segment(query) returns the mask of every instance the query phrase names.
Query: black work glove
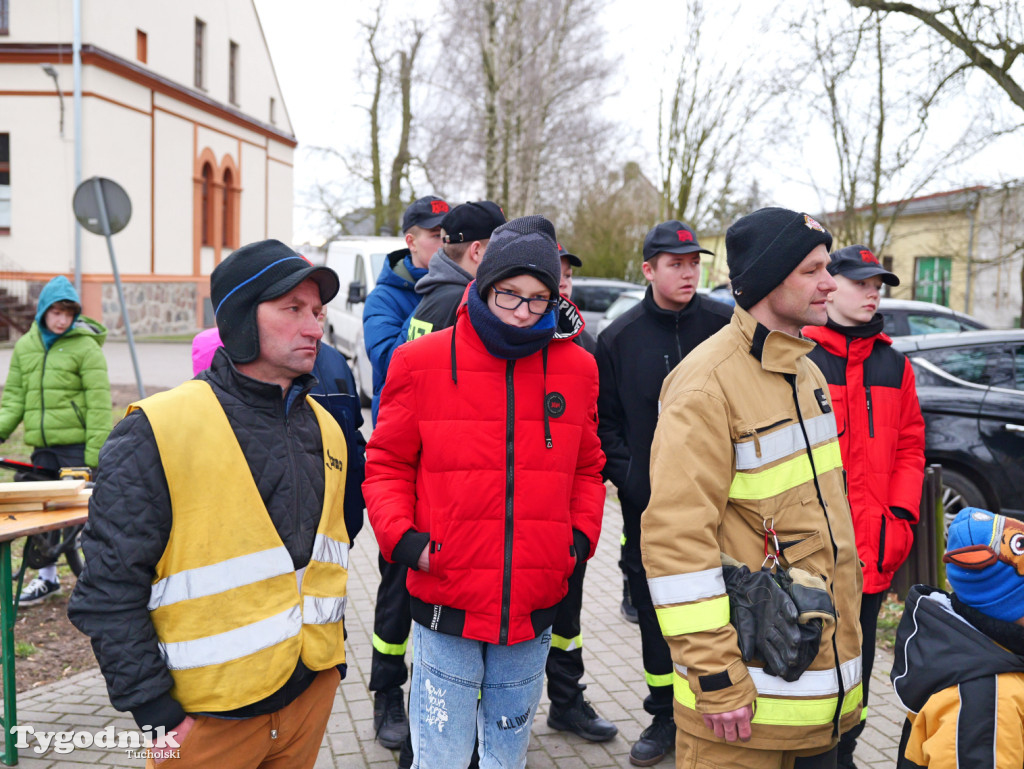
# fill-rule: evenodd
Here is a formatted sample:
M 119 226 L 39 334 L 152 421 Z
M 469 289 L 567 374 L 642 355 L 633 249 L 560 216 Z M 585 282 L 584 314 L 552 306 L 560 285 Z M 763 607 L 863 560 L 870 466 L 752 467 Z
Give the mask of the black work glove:
M 779 585 L 769 569 L 751 572 L 748 567 L 722 553 L 723 574 L 729 599 L 731 620 L 737 631 L 739 648 L 744 662 L 758 657 L 763 661 L 765 672 L 774 675 L 797 664 L 801 638 L 798 623 L 798 610 L 790 595 Z
M 791 682 L 797 680 L 807 669 L 818 654 L 822 631 L 825 626 L 835 622 L 835 609 L 826 588 L 824 580 L 796 567 L 792 567 L 785 571 L 779 570 L 775 577 L 776 581 L 789 593 L 799 613 L 798 620 L 800 638 L 796 662 L 777 672 L 769 671 L 766 664 L 765 670 Z

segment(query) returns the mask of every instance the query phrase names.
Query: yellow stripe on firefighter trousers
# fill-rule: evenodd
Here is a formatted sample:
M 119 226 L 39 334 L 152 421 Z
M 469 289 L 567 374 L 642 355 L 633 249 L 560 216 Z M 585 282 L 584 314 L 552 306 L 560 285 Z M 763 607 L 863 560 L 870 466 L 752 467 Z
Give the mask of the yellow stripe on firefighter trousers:
M 800 455 L 770 468 L 756 473 L 736 472 L 729 491 L 730 498 L 753 500 L 767 499 L 812 481 L 814 477 L 811 464 L 805 452 Z M 832 441 L 812 450 L 814 468 L 819 476 L 831 470 L 843 467 L 838 441 Z
M 730 609 L 727 595 L 723 595 L 707 601 L 667 607 L 656 607 L 656 613 L 663 635 L 672 636 L 706 631 L 723 627 L 730 623 Z
M 771 697 L 757 696 L 752 723 L 779 726 L 812 726 L 830 723 L 833 719 L 837 703 L 838 697 L 799 699 L 782 699 Z M 686 678 L 676 673 L 674 684 L 674 695 L 676 700 L 691 710 L 696 710 L 696 699 Z M 859 707 L 862 697 L 862 683 L 858 683 L 844 695 L 842 716 Z

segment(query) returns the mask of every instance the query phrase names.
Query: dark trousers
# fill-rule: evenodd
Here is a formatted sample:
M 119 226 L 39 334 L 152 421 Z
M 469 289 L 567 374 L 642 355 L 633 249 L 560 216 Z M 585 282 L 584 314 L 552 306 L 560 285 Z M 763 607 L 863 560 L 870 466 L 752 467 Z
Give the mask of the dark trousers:
M 565 709 L 574 704 L 585 687 L 579 683 L 585 671 L 582 655 L 581 612 L 586 562 L 580 561 L 568 581 L 568 592 L 559 605 L 552 627 L 552 641 L 546 663 L 546 673 L 548 681 L 548 694 L 554 709 Z
M 644 709 L 653 716 L 673 717 L 673 690 L 672 679 L 674 672 L 670 651 L 662 633 L 654 608 L 641 558 L 638 537 L 636 541 L 627 541 L 622 550 L 623 564 L 629 587 L 632 602 L 637 611 L 641 638 L 643 667 L 650 694 L 644 699 Z
M 56 472 L 65 467 L 81 467 L 85 466 L 84 454 L 85 444 L 69 444 L 38 448 L 34 449 L 30 460 L 32 464 Z M 39 474 L 32 471 L 17 471 L 14 476 L 15 481 L 24 482 L 52 480 L 52 476 L 48 474 Z M 56 559 L 47 559 L 48 563 L 39 564 L 39 568 L 57 563 Z
M 389 562 L 378 555 L 381 576 L 375 608 L 373 643 L 369 689 L 374 692 L 380 692 L 403 686 L 408 678 L 408 670 L 404 659 L 411 628 L 410 598 L 406 584 L 407 566 Z
M 870 678 L 873 666 L 876 643 L 877 621 L 886 593 L 884 592 L 869 594 L 863 594 L 860 613 L 860 622 L 863 636 L 862 643 L 862 679 L 863 705 L 867 709 Z M 863 719 L 850 730 L 842 735 L 839 745 L 839 753 L 844 754 L 853 754 L 857 739 L 864 729 L 865 720 Z

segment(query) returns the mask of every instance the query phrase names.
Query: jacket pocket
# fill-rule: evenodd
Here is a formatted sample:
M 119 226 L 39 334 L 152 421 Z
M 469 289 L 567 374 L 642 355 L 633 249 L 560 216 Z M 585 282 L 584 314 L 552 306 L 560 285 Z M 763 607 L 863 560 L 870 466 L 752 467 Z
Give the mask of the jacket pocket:
M 877 568 L 879 572 L 883 574 L 895 572 L 903 563 L 908 556 L 913 543 L 913 532 L 910 522 L 895 517 L 888 510 L 884 510 L 881 519 L 878 549 Z
M 823 549 L 824 543 L 820 531 L 787 535 L 780 539 L 780 547 L 782 555 L 789 565 L 794 565 Z
M 72 400 L 70 403 L 81 426 L 84 430 L 86 427 L 86 422 L 78 405 Z
M 428 546 L 429 561 L 427 574 L 434 577 L 440 577 L 443 572 L 444 557 L 446 554 L 441 542 L 431 539 Z

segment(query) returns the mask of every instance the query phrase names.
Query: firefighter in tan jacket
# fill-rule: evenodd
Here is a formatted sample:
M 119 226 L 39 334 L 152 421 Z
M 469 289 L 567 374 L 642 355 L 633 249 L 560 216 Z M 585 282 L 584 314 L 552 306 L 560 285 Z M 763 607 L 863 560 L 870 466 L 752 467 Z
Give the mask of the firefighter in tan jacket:
M 697 348 L 665 380 L 651 460 L 652 497 L 642 519 L 642 553 L 653 601 L 675 665 L 676 766 L 835 768 L 837 737 L 860 721 L 861 681 L 859 606 L 862 582 L 827 381 L 806 355 L 815 344 L 801 337 L 800 327 L 826 323 L 825 298 L 836 286 L 827 269 L 832 238 L 811 216 L 779 208 L 764 208 L 735 222 L 726 235 L 727 255 L 736 307 L 731 323 Z M 728 554 L 756 571 L 777 556 L 777 568 L 798 567 L 821 578 L 833 601 L 837 620 L 823 628 L 818 654 L 795 682 L 765 673 L 758 658 L 743 662 L 731 618 L 719 553 Z

